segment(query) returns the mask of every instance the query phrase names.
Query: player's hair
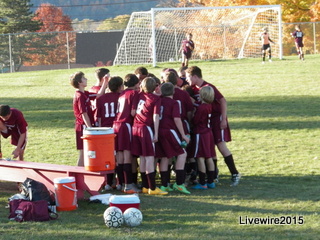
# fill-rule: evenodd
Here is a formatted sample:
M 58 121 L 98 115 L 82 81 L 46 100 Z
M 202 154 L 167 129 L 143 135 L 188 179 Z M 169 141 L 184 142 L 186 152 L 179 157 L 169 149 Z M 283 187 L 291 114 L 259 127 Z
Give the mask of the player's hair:
M 300 25 L 298 23 L 296 26 L 295 24 L 295 29 L 299 31 L 301 31 Z
M 193 36 L 192 33 L 188 32 L 190 33 L 186 33 L 186 36 L 191 36 L 192 37 Z
M 84 76 L 84 73 L 80 71 L 78 72 L 77 72 L 70 76 L 70 83 L 73 87 L 78 89 L 79 87 L 79 83 L 83 82 L 82 81 L 82 77 Z
M 0 116 L 4 117 L 9 115 L 11 112 L 10 106 L 8 105 L 0 105 Z
M 185 85 L 181 87 L 181 89 L 186 91 L 189 95 L 191 97 L 195 96 L 194 95 L 194 92 L 191 86 L 189 85 Z
M 172 96 L 174 93 L 174 85 L 170 82 L 165 82 L 167 83 L 163 83 L 161 86 L 161 95 L 165 97 L 170 96 Z
M 180 73 L 182 73 L 184 70 L 185 72 L 188 67 L 187 66 L 183 66 L 179 68 L 178 71 Z
M 148 75 L 148 70 L 144 67 L 139 67 L 135 70 L 134 74 L 138 75 L 138 74 L 143 77 L 147 77 Z
M 124 79 L 124 85 L 127 87 L 134 87 L 137 83 L 138 85 L 139 81 L 138 77 L 134 74 L 127 74 Z
M 205 86 L 201 88 L 199 93 L 200 95 L 200 99 L 206 103 L 210 104 L 211 103 L 214 101 L 214 91 L 212 87 L 210 86 Z
M 202 78 L 202 72 L 200 68 L 196 66 L 192 66 L 186 69 L 186 73 L 188 73 L 192 76 L 196 75 L 197 76 L 200 78 Z
M 141 87 L 142 91 L 147 93 L 151 93 L 155 90 L 156 86 L 156 80 L 155 82 L 154 78 L 150 77 L 147 77 L 143 79 L 141 83 Z
M 266 26 L 262 28 L 262 30 L 267 32 L 268 31 L 268 27 Z
M 106 75 L 110 72 L 109 69 L 105 68 L 100 68 L 95 71 L 96 77 L 100 80 Z
M 172 72 L 165 72 L 164 74 L 163 81 L 165 82 L 169 82 L 173 84 L 174 85 L 178 84 L 177 83 L 177 76 Z
M 153 74 L 154 73 L 150 73 L 149 72 L 148 77 L 152 77 L 155 81 L 156 83 L 156 87 L 160 85 L 161 85 L 161 83 L 160 79 Z
M 109 88 L 111 92 L 117 92 L 119 89 L 123 84 L 123 79 L 121 77 L 117 76 L 112 76 L 114 77 L 111 77 L 108 83 L 108 88 Z

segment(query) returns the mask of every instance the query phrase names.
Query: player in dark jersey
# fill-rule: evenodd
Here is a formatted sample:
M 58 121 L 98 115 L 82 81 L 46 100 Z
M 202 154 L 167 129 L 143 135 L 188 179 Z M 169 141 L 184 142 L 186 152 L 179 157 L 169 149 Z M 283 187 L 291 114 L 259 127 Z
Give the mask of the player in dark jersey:
M 194 148 L 194 155 L 193 157 L 197 159 L 198 167 L 199 183 L 191 189 L 205 190 L 209 188 L 215 188 L 214 177 L 215 177 L 214 172 L 215 168 L 213 159 L 216 159 L 216 155 L 215 150 L 213 133 L 211 128 L 212 103 L 214 100 L 214 89 L 209 85 L 203 86 L 200 90 L 200 96 L 201 104 L 197 107 L 193 117 L 193 135 L 192 140 L 193 144 L 190 145 Z M 206 174 L 207 176 L 207 182 L 206 179 Z
M 94 121 L 95 121 L 94 125 L 97 126 L 98 126 L 98 122 L 96 114 L 96 100 L 97 94 L 101 88 L 104 80 L 104 78 L 110 78 L 110 73 L 109 69 L 105 68 L 100 68 L 95 71 L 95 76 L 97 81 L 96 84 L 89 89 L 89 96 L 91 103 L 92 110 L 94 117 Z
M 131 155 L 132 135 L 132 127 L 133 121 L 134 111 L 132 111 L 132 107 L 134 100 L 138 95 L 138 91 L 135 90 L 139 87 L 139 79 L 133 74 L 127 74 L 124 79 L 124 84 L 126 88 L 120 95 L 118 101 L 118 108 L 116 118 L 113 125 L 114 131 L 116 135 L 115 140 L 115 146 L 117 162 L 117 173 L 118 177 L 124 186 L 124 192 L 130 194 L 137 193 L 141 192 L 137 188 L 135 184 L 137 183 L 137 168 L 136 159 Z
M 235 186 L 239 184 L 240 179 L 241 175 L 236 168 L 234 161 L 233 156 L 227 146 L 226 143 L 232 140 L 231 137 L 231 133 L 228 122 L 227 115 L 227 103 L 224 97 L 215 86 L 203 80 L 202 76 L 202 72 L 200 68 L 196 66 L 191 66 L 186 71 L 187 80 L 193 89 L 194 93 L 195 102 L 199 104 L 200 100 L 199 95 L 200 88 L 204 86 L 211 86 L 214 91 L 214 100 L 212 104 L 212 115 L 211 122 L 214 139 L 216 145 L 223 156 L 226 163 L 232 176 L 231 177 L 232 182 L 230 186 Z M 215 170 L 217 175 L 218 169 L 215 162 Z
M 27 142 L 27 127 L 28 125 L 22 113 L 22 112 L 17 109 L 13 108 L 11 108 L 7 105 L 0 105 L 0 129 L 1 135 L 5 138 L 9 138 L 7 137 L 11 136 L 11 144 L 15 146 L 17 146 L 16 147 L 12 153 L 13 157 L 17 159 L 18 160 L 23 161 L 24 159 L 24 153 Z
M 94 122 L 92 110 L 88 91 L 84 91 L 87 85 L 87 80 L 85 77 L 83 72 L 77 72 L 70 77 L 70 82 L 73 87 L 77 89 L 75 92 L 73 100 L 73 108 L 75 119 L 76 142 L 76 146 L 79 151 L 78 166 L 84 166 L 83 143 L 83 139 L 81 138 L 83 135 L 83 129 L 87 127 L 92 127 Z
M 175 169 L 176 175 L 176 182 L 173 186 L 173 189 L 181 192 L 187 194 L 191 194 L 184 185 L 185 179 L 185 164 L 187 155 L 186 150 L 182 148 L 181 143 L 181 139 L 187 143 L 189 143 L 189 139 L 186 134 L 181 120 L 180 107 L 178 101 L 174 100 L 173 97 L 175 87 L 172 83 L 168 82 L 161 85 L 161 107 L 159 129 L 159 140 L 156 144 L 156 157 L 161 158 L 160 165 L 160 171 L 162 186 L 159 188 L 163 191 L 171 191 L 169 180 L 170 172 L 168 168 L 169 164 L 169 159 L 176 157 Z
M 192 39 L 192 37 L 193 37 L 191 33 L 187 33 L 186 35 L 186 39 L 183 40 L 181 44 L 180 52 L 182 53 L 182 66 L 188 66 L 189 60 L 191 58 L 193 50 L 194 50 L 195 45 Z
M 300 60 L 304 60 L 304 56 L 303 47 L 304 47 L 303 40 L 304 35 L 299 25 L 296 25 L 295 27 L 295 31 L 292 33 L 291 34 L 293 38 L 294 36 L 296 49 Z
M 118 104 L 118 100 L 120 93 L 123 89 L 123 80 L 121 77 L 115 76 L 110 78 L 108 82 L 108 92 L 103 94 L 96 99 L 96 109 L 97 107 L 96 113 L 99 127 L 109 127 L 109 128 L 113 127 L 113 124 L 116 117 L 117 108 Z M 112 173 L 108 173 L 106 179 L 106 184 L 105 189 L 107 190 L 111 190 L 112 182 L 113 184 L 114 174 Z
M 261 47 L 262 53 L 262 62 L 264 65 L 265 61 L 266 53 L 268 52 L 269 63 L 270 62 L 272 62 L 271 55 L 271 49 L 270 42 L 273 43 L 274 43 L 274 41 L 270 39 L 270 37 L 268 31 L 268 27 L 264 27 L 263 30 L 263 31 L 260 36 L 260 40 L 262 41 L 262 49 Z

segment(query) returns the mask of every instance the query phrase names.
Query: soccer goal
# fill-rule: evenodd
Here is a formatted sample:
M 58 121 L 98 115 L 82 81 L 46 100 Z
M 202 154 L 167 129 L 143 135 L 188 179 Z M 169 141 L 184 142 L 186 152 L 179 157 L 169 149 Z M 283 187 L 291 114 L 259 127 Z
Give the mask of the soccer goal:
M 186 33 L 192 33 L 195 46 L 191 59 L 200 60 L 229 59 L 241 58 L 260 57 L 262 44 L 260 40 L 260 36 L 263 27 L 268 26 L 270 37 L 275 43 L 272 47 L 272 55 L 281 59 L 282 55 L 281 16 L 281 5 L 262 5 L 260 6 L 215 7 L 175 8 L 153 8 L 147 12 L 136 12 L 132 13 L 123 37 L 118 49 L 114 62 L 115 65 L 122 65 L 143 64 L 152 63 L 154 67 L 159 62 L 169 62 L 178 61 L 181 57 L 179 50 Z

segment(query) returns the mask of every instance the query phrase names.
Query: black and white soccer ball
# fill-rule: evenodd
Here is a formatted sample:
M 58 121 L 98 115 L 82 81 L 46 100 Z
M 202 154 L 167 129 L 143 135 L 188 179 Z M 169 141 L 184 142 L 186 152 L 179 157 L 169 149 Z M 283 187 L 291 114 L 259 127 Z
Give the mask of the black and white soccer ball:
M 106 226 L 110 228 L 117 228 L 122 226 L 124 219 L 123 221 L 123 216 L 122 211 L 117 207 L 114 206 L 107 208 L 104 213 L 104 215 L 103 215 Z
M 124 221 L 127 226 L 134 227 L 140 225 L 143 219 L 143 216 L 140 210 L 136 208 L 131 207 L 131 208 L 126 209 L 124 213 L 123 214 Z

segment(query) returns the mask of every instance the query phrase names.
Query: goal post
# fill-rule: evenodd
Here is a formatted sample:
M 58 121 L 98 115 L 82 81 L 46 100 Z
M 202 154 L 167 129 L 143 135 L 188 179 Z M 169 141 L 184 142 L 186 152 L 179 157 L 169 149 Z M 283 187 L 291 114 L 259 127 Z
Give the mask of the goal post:
M 262 44 L 260 38 L 262 28 L 267 26 L 269 30 L 270 38 L 276 43 L 271 46 L 273 57 L 282 59 L 281 5 L 262 5 L 260 6 L 247 6 L 213 7 L 175 8 L 153 8 L 149 11 L 145 12 L 134 12 L 131 16 L 119 47 L 113 64 L 115 65 L 151 64 L 155 66 L 160 62 L 168 62 L 179 61 L 181 57 L 181 53 L 179 51 L 181 44 L 187 33 L 192 33 L 195 48 L 192 54 L 192 59 L 199 60 L 230 59 L 260 57 Z

